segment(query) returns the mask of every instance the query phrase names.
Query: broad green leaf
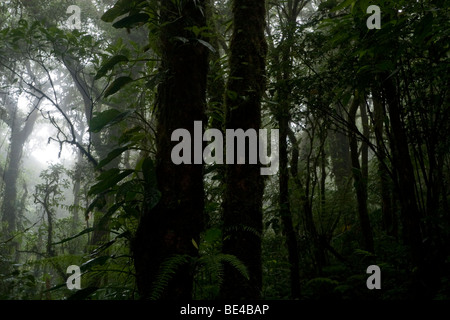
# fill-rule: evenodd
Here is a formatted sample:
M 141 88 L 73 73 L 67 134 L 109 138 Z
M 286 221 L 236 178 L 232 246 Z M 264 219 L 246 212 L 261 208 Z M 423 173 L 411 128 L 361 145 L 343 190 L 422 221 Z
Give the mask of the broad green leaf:
M 116 186 L 118 182 L 119 182 L 129 175 L 135 171 L 130 169 L 120 172 L 120 169 L 114 168 L 103 173 L 98 177 L 101 181 L 91 187 L 89 191 L 89 195 L 98 194 L 102 193 Z
M 119 202 L 121 203 L 116 203 L 111 206 L 108 210 L 100 219 L 98 223 L 98 225 L 103 226 L 109 221 L 111 217 L 124 203 L 125 202 Z
M 58 242 L 52 244 L 54 245 L 61 244 L 67 242 L 76 238 L 82 235 L 93 231 L 95 229 L 91 227 L 90 227 L 88 228 L 87 228 L 75 235 L 68 238 L 66 238 Z
M 143 129 L 142 127 L 138 126 L 128 129 L 126 129 L 120 137 L 118 143 L 121 145 L 129 145 L 137 141 L 134 137 L 138 136 L 140 137 L 142 133 Z M 143 139 L 139 140 L 138 141 L 143 141 L 141 140 Z
M 81 271 L 84 272 L 88 270 L 92 269 L 92 267 L 105 264 L 111 257 L 107 255 L 105 256 L 100 256 L 92 259 L 84 263 L 80 266 Z
M 138 25 L 139 24 L 147 22 L 150 18 L 148 14 L 144 13 L 136 13 L 138 14 L 131 15 L 124 18 L 114 23 L 113 26 L 115 28 L 132 28 Z
M 216 51 L 213 46 L 209 43 L 203 40 L 199 39 L 197 39 L 199 43 L 200 43 L 210 50 L 210 51 L 214 53 Z
M 112 22 L 118 17 L 123 14 L 123 9 L 117 6 L 114 6 L 114 7 L 110 9 L 103 14 L 101 18 L 102 21 L 107 22 Z
M 92 201 L 88 207 L 85 212 L 85 216 L 87 220 L 87 218 L 89 213 L 93 211 L 95 207 L 101 209 L 102 208 L 106 205 L 106 201 L 104 195 L 100 194 Z
M 116 238 L 114 239 L 109 241 L 96 248 L 93 252 L 92 250 L 91 256 L 97 255 L 111 246 L 117 242 Z M 108 256 L 105 257 L 109 258 Z M 107 261 L 108 259 L 104 260 Z
M 118 175 L 120 173 L 120 169 L 118 168 L 113 168 L 101 173 L 97 178 L 99 181 L 108 179 L 113 176 Z
M 119 156 L 125 151 L 128 150 L 128 147 L 122 147 L 120 148 L 114 149 L 113 151 L 109 152 L 106 158 L 100 161 L 100 162 L 97 167 L 97 169 L 99 169 L 103 167 Z
M 104 93 L 105 98 L 117 92 L 123 87 L 129 83 L 133 81 L 133 79 L 127 76 L 122 76 L 114 80 L 114 81 L 105 91 L 105 95 Z
M 107 72 L 111 70 L 115 65 L 121 62 L 128 62 L 129 60 L 126 56 L 122 55 L 117 55 L 115 56 L 114 56 L 104 63 L 98 71 L 95 77 L 95 80 L 99 79 L 104 76 L 105 76 Z
M 116 193 L 116 201 L 120 201 L 119 202 L 123 199 L 123 201 L 129 203 L 134 200 L 137 195 L 137 193 L 136 189 L 138 189 L 140 185 L 136 180 L 132 180 L 124 182 L 120 185 Z
M 108 10 L 102 15 L 101 20 L 105 22 L 112 22 L 118 17 L 130 11 L 130 1 L 128 0 L 118 0 L 114 6 Z
M 120 110 L 114 109 L 110 109 L 96 114 L 91 120 L 89 125 L 90 129 L 88 129 L 92 132 L 98 132 L 102 129 L 107 125 L 109 124 L 121 114 Z
M 103 128 L 108 127 L 117 123 L 121 121 L 125 118 L 132 113 L 132 111 L 128 111 L 122 112 L 116 109 L 111 109 L 95 114 L 95 115 L 90 122 L 90 126 L 89 130 L 92 132 L 98 132 L 102 130 Z

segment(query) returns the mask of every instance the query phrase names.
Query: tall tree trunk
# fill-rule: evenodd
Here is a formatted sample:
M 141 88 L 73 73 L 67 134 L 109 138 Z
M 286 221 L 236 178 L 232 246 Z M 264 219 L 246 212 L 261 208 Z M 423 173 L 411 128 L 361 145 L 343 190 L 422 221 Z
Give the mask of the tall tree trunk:
M 289 182 L 288 159 L 287 141 L 289 121 L 288 120 L 289 115 L 283 113 L 280 117 L 279 124 L 280 133 L 279 140 L 280 140 L 279 147 L 279 198 L 280 214 L 283 224 L 283 231 L 286 237 L 286 242 L 288 250 L 290 269 L 291 293 L 291 298 L 295 299 L 300 297 L 300 287 L 298 246 L 297 241 L 296 234 L 294 230 L 290 205 L 289 192 Z M 284 110 L 280 112 L 288 112 Z
M 299 176 L 298 167 L 299 157 L 300 151 L 298 142 L 293 131 L 289 127 L 288 132 L 289 141 L 290 139 L 292 146 L 291 166 L 290 164 L 291 173 L 293 180 L 299 189 L 300 191 L 300 199 L 306 233 L 308 234 L 308 238 L 312 241 L 312 248 L 315 261 L 314 260 L 318 273 L 321 274 L 325 262 L 325 256 L 324 247 L 328 246 L 325 240 L 320 237 L 314 222 L 310 192 L 310 179 L 309 177 L 310 173 L 308 168 L 306 175 L 306 180 L 304 184 Z M 309 168 L 310 164 L 309 157 L 306 161 L 306 166 Z
M 366 194 L 367 193 L 368 175 L 368 153 L 369 147 L 367 141 L 363 140 L 361 143 L 361 172 L 363 180 L 365 183 Z M 360 111 L 362 127 L 362 133 L 366 140 L 370 140 L 369 133 L 369 125 L 368 120 L 367 107 L 365 101 L 361 101 L 360 106 Z
M 425 296 L 430 293 L 435 272 L 430 264 L 425 258 L 421 221 L 422 215 L 418 205 L 416 191 L 416 181 L 405 128 L 403 124 L 403 116 L 396 85 L 391 78 L 386 75 L 383 84 L 384 94 L 388 107 L 391 130 L 391 143 L 393 166 L 397 176 L 396 187 L 396 191 L 398 195 L 401 208 L 400 213 L 400 218 L 402 226 L 402 234 L 404 243 L 410 248 L 411 262 L 417 269 L 415 276 L 413 291 L 416 296 Z
M 361 166 L 359 160 L 359 156 L 357 140 L 355 130 L 357 130 L 356 125 L 356 112 L 361 102 L 359 98 L 356 94 L 349 110 L 349 125 L 351 126 L 349 132 L 350 146 L 352 167 L 355 188 L 357 199 L 358 214 L 360 223 L 364 249 L 370 252 L 374 252 L 373 236 L 368 213 L 367 204 L 367 179 Z
M 206 21 L 203 11 L 205 0 L 176 2 L 172 1 L 161 1 L 161 30 L 160 35 L 162 72 L 167 75 L 158 88 L 157 107 L 158 114 L 156 168 L 158 187 L 161 193 L 160 201 L 154 208 L 146 211 L 141 219 L 133 244 L 133 254 L 135 261 L 137 288 L 142 299 L 151 298 L 153 287 L 162 284 L 155 282 L 161 270 L 162 264 L 175 255 L 180 256 L 195 257 L 199 254 L 193 244 L 193 240 L 198 243 L 200 234 L 203 228 L 203 208 L 204 198 L 202 164 L 185 164 L 175 165 L 171 159 L 171 150 L 177 144 L 170 139 L 174 129 L 185 128 L 194 136 L 194 120 L 204 121 L 205 98 L 208 61 L 208 50 L 189 29 L 195 26 L 200 29 L 204 28 Z M 188 299 L 192 298 L 193 275 L 189 265 L 184 264 L 175 269 L 175 274 L 164 290 L 160 298 L 165 299 Z M 185 44 L 178 39 L 190 39 Z
M 387 157 L 386 146 L 384 142 L 384 120 L 386 115 L 378 89 L 373 88 L 372 91 L 374 110 L 374 129 L 377 148 L 378 162 L 379 182 L 381 191 L 382 211 L 382 221 L 383 227 L 387 234 L 396 238 L 398 235 L 398 227 L 397 222 L 393 208 L 392 189 L 392 183 L 389 178 L 389 173 L 387 165 Z
M 53 240 L 54 218 L 54 214 L 49 206 L 48 202 L 50 193 L 50 191 L 45 195 L 45 199 L 43 203 L 44 210 L 47 216 L 47 224 L 48 222 L 47 234 L 46 253 L 47 257 L 54 257 L 56 254 L 53 248 Z
M 407 138 L 402 123 L 401 107 L 396 93 L 396 89 L 392 79 L 384 80 L 384 92 L 387 102 L 390 119 L 392 156 L 394 169 L 397 173 L 398 180 L 396 186 L 401 206 L 401 218 L 403 229 L 403 235 L 405 244 L 410 245 L 412 258 L 416 264 L 420 261 L 423 253 L 421 244 L 422 240 L 420 229 L 420 214 L 416 198 L 414 172 L 409 151 Z
M 283 225 L 283 232 L 286 238 L 286 242 L 288 250 L 288 258 L 290 266 L 291 298 L 295 299 L 300 297 L 299 257 L 298 246 L 296 235 L 293 225 L 290 203 L 289 189 L 288 152 L 287 143 L 290 117 L 290 93 L 289 82 L 291 78 L 292 62 L 290 57 L 293 44 L 293 37 L 296 27 L 296 19 L 300 11 L 298 7 L 299 0 L 294 3 L 287 3 L 286 12 L 287 27 L 283 39 L 278 47 L 280 54 L 278 57 L 278 52 L 275 52 L 274 62 L 277 66 L 278 104 L 278 108 L 276 115 L 279 127 L 279 205 L 280 215 Z M 281 61 L 278 60 L 281 55 Z
M 329 140 L 329 152 L 331 160 L 331 170 L 337 190 L 335 198 L 335 207 L 337 211 L 337 219 L 341 219 L 342 215 L 346 219 L 346 213 L 350 211 L 348 198 L 350 198 L 352 173 L 351 168 L 350 149 L 348 136 L 339 128 L 336 127 L 329 130 L 328 134 Z M 344 112 L 339 106 L 335 106 L 336 113 L 340 118 L 345 118 Z
M 262 287 L 261 245 L 262 227 L 262 199 L 264 183 L 260 174 L 260 165 L 249 165 L 249 149 L 247 143 L 245 164 L 226 165 L 226 187 L 223 206 L 224 210 L 223 252 L 234 255 L 247 266 L 250 279 L 246 279 L 235 269 L 227 265 L 225 267 L 223 284 L 221 288 L 221 297 L 229 299 L 259 299 Z M 265 22 L 265 2 L 258 0 L 235 0 L 233 4 L 233 16 L 234 28 L 230 46 L 230 73 L 227 87 L 226 104 L 226 129 L 254 129 L 258 132 L 261 125 L 261 99 L 265 86 L 265 61 L 267 48 L 264 34 Z
M 6 228 L 4 231 L 4 235 L 9 236 L 15 231 L 16 227 L 17 189 L 17 183 L 24 144 L 31 133 L 38 116 L 38 111 L 35 109 L 28 117 L 23 127 L 21 127 L 22 121 L 17 116 L 17 110 L 15 109 L 13 117 L 14 120 L 11 123 L 11 134 L 10 151 L 8 157 L 8 165 L 4 173 L 4 192 L 2 208 L 2 222 L 6 224 Z
M 74 198 L 73 202 L 72 219 L 72 227 L 75 232 L 79 225 L 80 219 L 79 215 L 80 211 L 81 193 L 81 182 L 83 171 L 82 173 L 83 156 L 81 151 L 77 150 L 76 170 L 73 179 L 73 194 Z
M 220 52 L 220 47 L 217 35 L 219 31 L 216 25 L 217 22 L 214 19 L 214 0 L 207 0 L 207 8 L 206 12 L 207 16 L 207 22 L 210 29 L 217 36 L 213 36 L 209 41 L 215 50 L 209 54 L 209 70 L 207 86 L 208 98 L 208 108 L 207 112 L 208 116 L 211 116 L 211 127 L 222 130 L 224 125 L 224 119 L 219 119 L 222 114 L 224 101 L 225 88 L 226 86 L 224 77 L 222 75 L 222 67 L 220 61 L 221 57 Z M 221 115 L 212 115 L 218 111 Z

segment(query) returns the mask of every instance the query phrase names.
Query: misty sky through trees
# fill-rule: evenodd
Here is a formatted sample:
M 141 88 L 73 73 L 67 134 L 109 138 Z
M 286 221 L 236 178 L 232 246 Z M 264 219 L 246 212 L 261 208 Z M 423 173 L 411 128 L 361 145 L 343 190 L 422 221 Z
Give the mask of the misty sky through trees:
M 450 3 L 446 0 L 273 0 L 2 0 L 0 4 L 0 300 L 303 300 L 450 300 L 450 80 Z M 202 137 L 206 129 L 214 138 Z M 233 141 L 227 129 L 237 133 Z M 260 153 L 270 156 L 271 164 Z

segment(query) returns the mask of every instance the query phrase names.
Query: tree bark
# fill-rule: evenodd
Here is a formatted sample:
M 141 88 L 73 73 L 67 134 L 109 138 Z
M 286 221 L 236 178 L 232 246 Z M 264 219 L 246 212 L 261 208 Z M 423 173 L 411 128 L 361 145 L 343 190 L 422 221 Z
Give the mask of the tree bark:
M 350 183 L 351 179 L 351 168 L 350 149 L 348 136 L 338 128 L 334 128 L 329 130 L 328 136 L 330 140 L 329 143 L 329 152 L 331 160 L 331 170 L 337 190 L 337 195 L 335 207 L 338 209 L 338 217 L 345 214 L 349 210 L 348 199 L 350 197 L 351 185 Z M 345 116 L 343 110 L 339 107 L 335 105 L 335 109 L 338 116 L 344 118 Z
M 402 123 L 402 117 L 395 86 L 390 78 L 384 81 L 384 92 L 388 106 L 388 110 L 390 118 L 391 132 L 391 139 L 392 156 L 394 169 L 397 173 L 398 181 L 396 186 L 401 206 L 401 217 L 403 228 L 404 243 L 411 246 L 411 253 L 413 260 L 416 264 L 421 260 L 422 254 L 422 238 L 420 230 L 420 213 L 417 204 L 415 189 L 415 178 L 409 150 L 407 138 Z
M 175 165 L 171 159 L 171 150 L 177 143 L 170 140 L 173 130 L 180 128 L 188 129 L 192 138 L 194 121 L 203 121 L 206 101 L 206 84 L 208 64 L 208 50 L 189 29 L 195 26 L 200 29 L 207 25 L 203 11 L 205 0 L 176 2 L 171 1 L 161 1 L 161 21 L 160 46 L 162 63 L 161 70 L 166 76 L 158 88 L 157 107 L 157 140 L 156 169 L 158 187 L 161 193 L 160 201 L 153 209 L 148 208 L 140 221 L 132 247 L 135 265 L 137 286 L 141 298 L 146 299 L 152 298 L 153 288 L 159 285 L 156 281 L 162 264 L 175 255 L 180 256 L 195 257 L 199 254 L 192 241 L 199 243 L 199 237 L 203 227 L 203 208 L 204 198 L 202 164 L 185 164 Z M 184 264 L 176 269 L 174 275 L 159 298 L 177 300 L 192 298 L 193 276 L 189 264 Z M 184 43 L 178 39 L 187 39 Z
M 283 232 L 286 238 L 286 243 L 288 250 L 288 259 L 290 266 L 291 298 L 294 299 L 300 298 L 301 290 L 300 286 L 299 265 L 299 256 L 297 239 L 293 224 L 290 204 L 289 187 L 288 152 L 287 142 L 288 136 L 290 116 L 289 110 L 291 105 L 289 83 L 291 79 L 292 62 L 290 57 L 294 34 L 296 27 L 296 19 L 302 8 L 298 8 L 299 0 L 285 4 L 286 24 L 286 29 L 284 30 L 282 40 L 278 47 L 282 61 L 279 61 L 278 52 L 275 52 L 274 63 L 277 63 L 277 75 L 278 97 L 279 107 L 277 111 L 277 119 L 279 127 L 279 203 L 280 216 L 283 224 Z
M 318 121 L 311 116 L 309 116 L 310 121 L 307 125 L 308 129 L 306 131 L 308 134 L 309 142 L 309 146 L 304 145 L 305 151 L 301 151 L 305 153 L 300 159 L 305 162 L 305 171 L 304 175 L 305 179 L 303 183 L 298 172 L 300 149 L 295 135 L 289 128 L 288 132 L 289 138 L 292 144 L 291 173 L 293 179 L 300 191 L 300 198 L 304 227 L 307 237 L 311 242 L 311 246 L 314 258 L 314 264 L 318 274 L 322 274 L 322 269 L 326 262 L 326 258 L 324 250 L 327 246 L 328 240 L 322 235 L 318 231 L 314 220 L 313 209 L 314 186 L 317 182 L 317 177 L 313 177 L 312 171 L 315 172 L 321 152 L 322 154 L 324 139 L 320 143 L 321 145 L 319 154 L 314 154 L 314 138 L 316 135 L 316 130 L 319 125 Z M 313 161 L 313 153 L 315 158 Z
M 223 299 L 260 299 L 262 285 L 261 247 L 262 225 L 262 197 L 264 184 L 260 172 L 260 165 L 250 165 L 247 145 L 245 164 L 226 165 L 225 189 L 223 208 L 224 227 L 223 234 L 223 253 L 234 255 L 246 265 L 249 273 L 249 280 L 245 279 L 238 271 L 229 265 L 225 265 L 224 279 L 220 294 Z M 233 18 L 234 28 L 230 46 L 230 74 L 228 79 L 226 99 L 226 129 L 254 129 L 258 132 L 261 125 L 261 99 L 265 86 L 265 62 L 267 47 L 264 34 L 265 22 L 265 2 L 258 0 L 235 0 L 233 4 Z
M 402 227 L 402 237 L 405 245 L 409 247 L 409 252 L 412 264 L 416 269 L 413 285 L 414 294 L 417 296 L 425 296 L 430 293 L 433 285 L 435 273 L 434 266 L 425 258 L 427 253 L 424 251 L 422 227 L 421 223 L 422 215 L 417 202 L 416 185 L 416 181 L 405 128 L 403 124 L 403 117 L 399 95 L 397 93 L 397 88 L 393 80 L 386 75 L 383 84 L 384 95 L 386 99 L 390 121 L 391 133 L 391 144 L 393 167 L 395 171 L 397 179 L 395 186 L 399 199 L 401 209 L 400 212 L 400 219 Z
M 382 99 L 377 89 L 373 88 L 372 91 L 374 110 L 374 129 L 377 148 L 378 162 L 379 182 L 381 191 L 382 211 L 382 221 L 383 227 L 387 234 L 396 238 L 398 235 L 398 227 L 396 217 L 393 208 L 392 192 L 393 192 L 392 184 L 389 178 L 389 174 L 387 166 L 387 153 L 386 146 L 384 142 L 384 121 L 386 114 L 382 103 Z
M 358 147 L 355 130 L 358 130 L 355 123 L 356 119 L 356 112 L 361 102 L 358 96 L 355 95 L 354 99 L 350 107 L 349 114 L 349 126 L 350 124 L 349 136 L 351 156 L 352 167 L 354 183 L 357 199 L 359 219 L 360 223 L 364 249 L 370 252 L 374 252 L 373 236 L 368 213 L 367 204 L 367 179 L 359 161 L 359 156 Z
M 300 287 L 298 245 L 295 231 L 293 226 L 289 195 L 289 181 L 288 160 L 287 139 L 287 135 L 289 123 L 287 117 L 282 115 L 279 122 L 280 133 L 279 140 L 280 140 L 279 147 L 279 198 L 280 214 L 283 224 L 283 231 L 286 237 L 286 242 L 288 250 L 288 256 L 290 267 L 291 295 L 291 298 L 295 299 L 300 297 Z
M 22 129 L 21 127 L 22 121 L 17 116 L 17 109 L 13 108 L 15 114 L 11 114 L 12 121 L 10 125 L 11 129 L 11 136 L 10 151 L 8 157 L 8 164 L 4 174 L 4 191 L 2 209 L 2 222 L 6 223 L 6 228 L 3 233 L 7 237 L 11 235 L 16 229 L 16 222 L 17 216 L 16 212 L 17 206 L 17 180 L 19 176 L 19 169 L 24 145 L 27 139 L 32 132 L 35 123 L 38 117 L 38 113 L 37 109 L 33 110 L 28 117 Z M 14 103 L 13 101 L 9 101 L 6 103 Z

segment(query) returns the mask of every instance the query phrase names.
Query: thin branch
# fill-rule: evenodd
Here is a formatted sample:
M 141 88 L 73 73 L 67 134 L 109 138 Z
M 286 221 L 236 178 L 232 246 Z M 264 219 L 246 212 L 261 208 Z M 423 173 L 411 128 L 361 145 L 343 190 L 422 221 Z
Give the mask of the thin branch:
M 48 114 L 50 122 L 55 126 L 58 131 L 57 135 L 59 138 L 59 134 L 64 134 L 64 140 L 57 140 L 53 138 L 51 139 L 63 143 L 68 143 L 75 146 L 79 148 L 80 150 L 88 159 L 91 162 L 96 166 L 98 165 L 98 161 L 93 157 L 91 153 L 86 150 L 80 143 L 76 141 L 76 134 L 74 126 L 72 122 L 66 113 L 62 109 L 59 105 L 57 101 L 55 101 L 44 92 L 31 83 L 27 82 L 21 74 L 19 74 L 1 61 L 0 60 L 0 65 L 11 71 L 13 74 L 20 78 L 20 79 L 30 90 L 24 88 L 25 92 L 39 99 L 39 101 L 44 98 L 48 100 L 58 111 L 63 117 L 67 123 L 73 139 L 69 139 L 53 118 Z M 56 97 L 56 91 L 50 76 L 50 74 L 47 74 L 51 83 L 52 89 Z M 48 71 L 44 66 L 44 69 Z

